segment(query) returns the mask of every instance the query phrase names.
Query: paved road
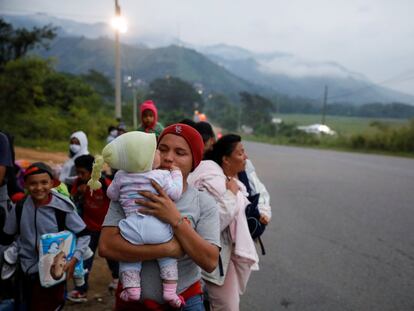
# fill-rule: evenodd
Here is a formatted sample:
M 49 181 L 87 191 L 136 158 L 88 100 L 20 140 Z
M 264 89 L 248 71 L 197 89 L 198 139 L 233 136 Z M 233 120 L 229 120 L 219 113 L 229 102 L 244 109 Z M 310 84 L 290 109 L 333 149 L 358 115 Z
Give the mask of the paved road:
M 341 310 L 414 310 L 414 160 L 401 158 L 275 146 L 256 143 L 244 143 L 249 155 L 255 165 L 259 175 L 271 194 L 274 218 L 265 235 L 264 240 L 268 254 L 261 258 L 261 271 L 253 273 L 246 293 L 241 300 L 242 310 L 328 310 L 332 311 Z

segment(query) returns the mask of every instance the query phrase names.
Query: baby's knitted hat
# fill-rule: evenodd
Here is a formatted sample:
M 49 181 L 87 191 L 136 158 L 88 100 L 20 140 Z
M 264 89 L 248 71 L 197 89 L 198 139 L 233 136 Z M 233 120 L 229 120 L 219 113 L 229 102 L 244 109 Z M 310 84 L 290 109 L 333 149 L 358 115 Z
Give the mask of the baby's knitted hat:
M 133 131 L 120 135 L 110 143 L 103 149 L 102 154 L 104 161 L 114 169 L 120 169 L 130 173 L 139 173 L 151 170 L 156 149 L 156 138 L 155 134 L 135 131 Z

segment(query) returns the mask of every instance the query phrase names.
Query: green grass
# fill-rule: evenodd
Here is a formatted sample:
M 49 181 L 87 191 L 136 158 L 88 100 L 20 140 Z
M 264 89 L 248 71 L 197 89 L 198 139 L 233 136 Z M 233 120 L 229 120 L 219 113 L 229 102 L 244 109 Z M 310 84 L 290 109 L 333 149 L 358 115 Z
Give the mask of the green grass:
M 290 146 L 313 149 L 327 150 L 331 150 L 347 152 L 359 153 L 372 154 L 401 157 L 412 158 L 414 159 L 414 152 L 388 151 L 372 149 L 355 149 L 351 147 L 344 144 L 342 140 L 339 140 L 335 137 L 326 137 L 326 136 L 314 143 L 292 142 L 289 138 L 281 136 L 277 137 L 258 136 L 252 135 L 242 135 L 242 139 L 248 141 L 257 142 L 275 145 L 279 145 Z
M 378 121 L 382 123 L 386 124 L 391 127 L 397 127 L 408 124 L 408 120 L 398 119 L 392 119 L 370 118 L 355 117 L 335 116 L 326 116 L 325 119 L 326 123 L 331 129 L 335 131 L 339 134 L 347 136 L 354 134 L 358 134 L 375 132 L 376 128 L 369 125 L 374 121 Z M 273 117 L 282 119 L 285 123 L 295 123 L 298 125 L 308 125 L 316 123 L 321 123 L 321 115 L 295 114 L 278 114 Z

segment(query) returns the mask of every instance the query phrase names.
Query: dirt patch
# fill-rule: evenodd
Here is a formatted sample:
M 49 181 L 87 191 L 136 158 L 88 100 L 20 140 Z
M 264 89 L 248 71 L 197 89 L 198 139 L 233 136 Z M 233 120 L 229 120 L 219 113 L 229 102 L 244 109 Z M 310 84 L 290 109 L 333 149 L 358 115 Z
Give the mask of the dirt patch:
M 66 301 L 64 309 L 65 311 L 90 310 L 96 310 L 109 311 L 113 310 L 114 303 L 114 299 L 113 292 L 108 290 L 108 285 L 112 280 L 110 271 L 108 267 L 105 259 L 96 255 L 90 277 L 89 278 L 89 282 L 88 301 L 83 303 L 74 303 L 70 301 Z M 73 289 L 73 282 L 68 282 L 68 293 Z
M 53 165 L 58 165 L 64 163 L 68 158 L 68 154 L 63 152 L 51 152 L 41 151 L 33 149 L 20 147 L 15 147 L 15 156 L 16 160 L 23 159 L 33 162 L 41 161 Z

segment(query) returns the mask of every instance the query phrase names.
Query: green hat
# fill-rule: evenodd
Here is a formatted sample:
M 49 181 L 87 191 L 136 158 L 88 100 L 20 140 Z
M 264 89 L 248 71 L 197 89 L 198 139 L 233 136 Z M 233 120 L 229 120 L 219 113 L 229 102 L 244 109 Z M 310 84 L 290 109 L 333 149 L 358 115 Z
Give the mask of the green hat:
M 156 149 L 156 138 L 155 134 L 135 131 L 133 131 L 120 135 L 110 143 L 103 149 L 102 154 L 104 161 L 113 168 L 123 170 L 129 173 L 139 173 L 151 170 Z

